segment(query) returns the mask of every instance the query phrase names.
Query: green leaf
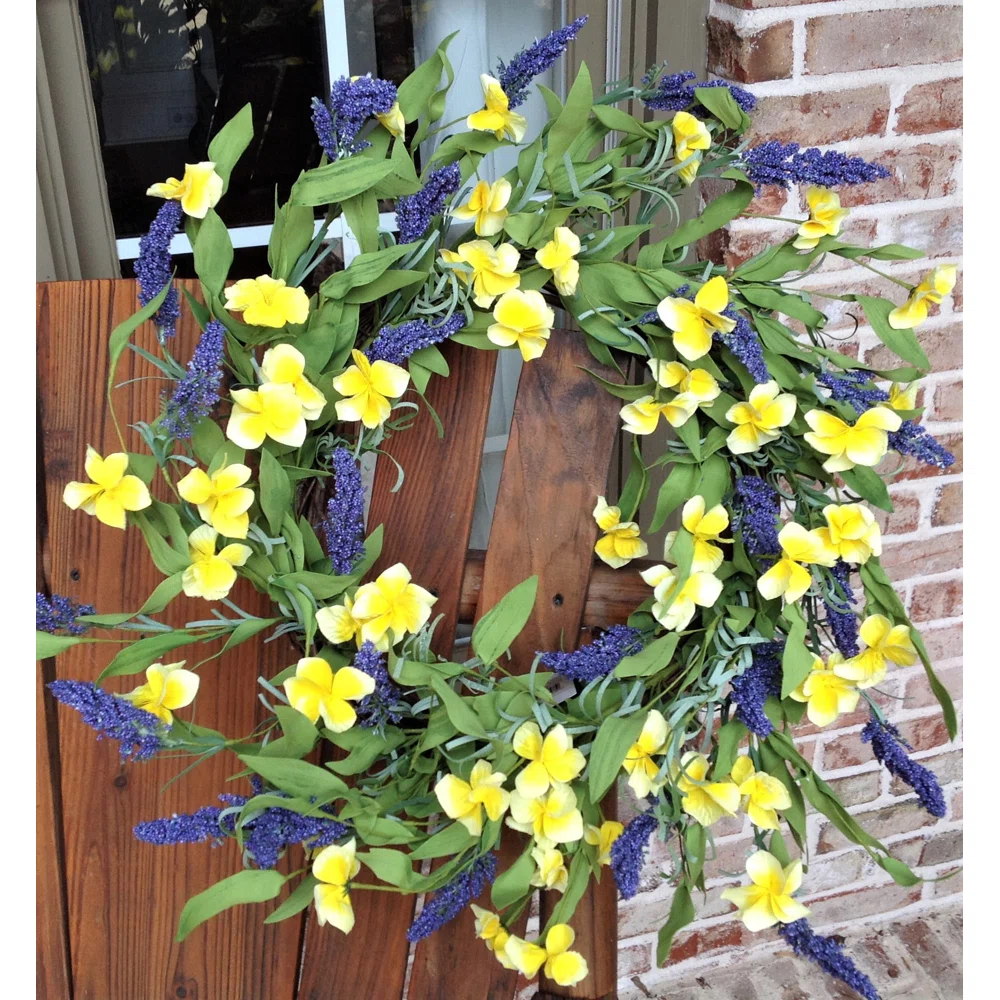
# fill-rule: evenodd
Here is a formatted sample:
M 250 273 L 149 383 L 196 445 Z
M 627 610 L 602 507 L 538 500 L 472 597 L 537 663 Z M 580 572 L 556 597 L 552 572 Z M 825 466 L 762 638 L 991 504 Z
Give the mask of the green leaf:
M 54 635 L 46 632 L 36 631 L 36 661 L 53 657 L 73 646 L 83 643 L 92 643 L 98 640 L 82 636 Z
M 459 855 L 474 843 L 475 839 L 461 823 L 452 822 L 430 837 L 422 844 L 410 853 L 411 858 L 416 860 Z
M 274 278 L 287 280 L 300 257 L 308 249 L 313 237 L 314 217 L 312 209 L 305 206 L 294 205 L 289 202 L 277 209 L 268 248 L 268 260 Z
M 455 692 L 442 677 L 432 676 L 430 680 L 430 685 L 443 704 L 450 720 L 459 732 L 485 740 L 489 738 L 483 725 L 467 701 Z
M 696 87 L 694 93 L 696 100 L 704 107 L 728 129 L 742 131 L 748 123 L 749 119 L 736 103 L 728 87 L 711 88 L 707 87 Z
M 208 416 L 198 422 L 193 431 L 191 441 L 195 455 L 202 464 L 208 466 L 218 451 L 225 446 L 226 440 L 223 432 L 217 421 Z
M 553 926 L 558 924 L 569 923 L 589 884 L 591 871 L 590 864 L 583 850 L 578 850 L 570 863 L 566 887 L 553 908 L 541 937 Z
M 885 511 L 892 512 L 894 508 L 884 480 L 874 469 L 864 466 L 856 466 L 852 469 L 844 470 L 839 474 L 848 488 L 875 506 Z
M 163 655 L 173 650 L 202 640 L 204 635 L 192 634 L 182 630 L 175 630 L 170 632 L 160 633 L 141 639 L 120 651 L 98 677 L 98 684 L 108 677 L 135 674 L 143 671 L 152 664 L 160 661 Z
M 564 105 L 550 127 L 548 134 L 545 168 L 550 175 L 556 167 L 563 165 L 563 155 L 581 132 L 586 124 L 593 104 L 593 90 L 590 73 L 585 62 L 581 62 L 576 78 L 568 94 Z
M 790 625 L 782 657 L 782 676 L 781 697 L 785 698 L 800 685 L 812 670 L 814 655 L 805 645 L 807 625 L 797 604 L 786 605 L 783 614 Z
M 387 884 L 410 890 L 414 889 L 414 883 L 420 880 L 420 876 L 415 876 L 411 862 L 408 856 L 401 851 L 378 848 L 374 848 L 359 855 L 359 860 L 376 875 L 378 879 Z
M 837 255 L 847 259 L 856 259 L 860 257 L 866 257 L 878 260 L 909 260 L 922 258 L 926 255 L 926 251 L 909 247 L 899 244 L 887 244 L 882 246 L 873 248 L 865 247 L 845 246 L 832 251 Z
M 190 563 L 190 558 L 182 555 L 166 541 L 162 535 L 151 525 L 145 515 L 140 512 L 132 515 L 132 519 L 139 527 L 144 537 L 152 559 L 157 569 L 169 577 L 182 572 Z
M 475 626 L 472 634 L 471 643 L 474 653 L 486 664 L 492 664 L 505 652 L 524 627 L 532 614 L 539 578 L 535 575 L 515 586 L 492 608 L 483 616 Z
M 668 666 L 679 642 L 680 636 L 678 632 L 672 632 L 655 640 L 639 652 L 623 658 L 614 670 L 614 675 L 619 678 L 654 676 Z
M 253 129 L 252 106 L 248 103 L 222 127 L 209 143 L 208 152 L 208 159 L 215 163 L 215 171 L 223 179 L 223 194 L 227 191 L 232 170 L 253 139 Z
M 395 171 L 395 164 L 389 159 L 375 160 L 361 156 L 352 156 L 303 172 L 292 187 L 289 202 L 295 205 L 313 206 L 340 203 L 373 187 L 381 180 Z
M 427 276 L 427 271 L 399 269 L 387 271 L 378 278 L 363 286 L 351 290 L 346 297 L 346 302 L 362 304 L 375 301 L 403 288 L 422 282 Z
M 206 299 L 215 300 L 220 298 L 233 260 L 234 252 L 229 233 L 224 223 L 214 209 L 209 209 L 201 224 L 194 245 L 194 268 L 206 291 Z
M 264 924 L 272 924 L 282 921 L 299 913 L 310 905 L 314 898 L 314 890 L 319 881 L 309 872 L 290 895 L 270 914 L 264 920 Z
M 121 356 L 125 349 L 131 336 L 140 325 L 155 314 L 161 306 L 173 284 L 169 281 L 154 298 L 144 307 L 118 325 L 112 332 L 109 338 L 108 355 L 109 370 L 106 393 L 110 394 L 115 384 L 117 366 Z
M 631 115 L 613 106 L 596 104 L 592 109 L 594 115 L 603 125 L 609 129 L 646 139 L 655 137 L 655 133 Z
M 320 285 L 320 293 L 324 298 L 339 299 L 346 297 L 347 293 L 357 287 L 365 286 L 381 276 L 395 262 L 412 250 L 411 245 L 399 245 L 375 252 L 359 254 L 345 270 L 334 273 Z
M 491 900 L 496 910 L 503 910 L 531 892 L 530 882 L 535 872 L 535 862 L 531 855 L 532 844 L 529 842 L 519 859 L 498 876 L 493 883 L 491 890 Z
M 368 813 L 362 813 L 351 819 L 362 840 L 368 845 L 385 845 L 409 843 L 414 837 L 413 832 L 402 823 L 389 817 L 383 817 Z
M 747 727 L 737 719 L 733 718 L 720 728 L 718 735 L 718 747 L 712 780 L 721 781 L 730 774 L 738 754 L 738 749 L 748 732 Z
M 175 941 L 181 942 L 202 923 L 235 905 L 262 902 L 272 899 L 279 895 L 287 877 L 283 873 L 272 870 L 245 870 L 226 878 L 188 900 L 180 914 Z
M 800 293 L 785 292 L 768 286 L 744 285 L 739 288 L 740 294 L 752 304 L 799 320 L 809 327 L 815 328 L 824 325 L 826 318 L 824 314 L 806 302 Z
M 888 316 L 895 307 L 893 303 L 885 299 L 860 295 L 856 295 L 856 301 L 861 305 L 872 328 L 883 344 L 905 361 L 925 371 L 930 370 L 930 363 L 912 329 L 896 330 L 889 325 Z
M 248 767 L 279 789 L 307 801 L 314 796 L 330 799 L 344 796 L 348 791 L 348 787 L 342 780 L 325 768 L 321 768 L 301 760 L 248 754 L 239 754 L 240 760 Z
M 696 492 L 696 488 L 701 476 L 701 471 L 697 465 L 677 463 L 672 469 L 659 490 L 653 517 L 650 524 L 649 532 L 658 532 L 664 525 L 669 515 Z
M 646 714 L 640 711 L 627 716 L 611 716 L 605 719 L 598 731 L 591 749 L 589 768 L 589 790 L 591 802 L 598 802 L 613 784 L 618 775 L 630 747 L 636 742 L 645 722 Z
M 447 62 L 445 54 L 448 46 L 459 32 L 454 32 L 445 38 L 439 45 L 432 56 L 414 69 L 399 86 L 397 92 L 397 99 L 406 124 L 413 122 L 427 110 L 439 84 L 442 70 Z
M 304 586 L 317 601 L 326 600 L 340 595 L 355 581 L 357 573 L 347 576 L 338 576 L 308 571 L 300 571 L 275 577 L 273 583 L 277 586 L 297 592 L 299 586 Z
M 666 249 L 676 249 L 691 244 L 728 224 L 748 206 L 754 195 L 754 188 L 739 171 L 727 170 L 721 175 L 724 178 L 737 180 L 735 187 L 711 201 L 699 216 L 681 224 L 666 241 Z
M 268 449 L 261 449 L 260 454 L 259 481 L 259 501 L 268 523 L 269 529 L 273 535 L 279 532 L 286 512 L 291 509 L 292 497 L 292 487 L 287 475 L 277 458 Z
M 281 726 L 283 737 L 267 745 L 271 746 L 282 741 L 288 757 L 301 758 L 311 751 L 320 734 L 316 725 L 300 712 L 290 706 L 276 705 L 274 710 Z
M 658 932 L 656 956 L 657 965 L 662 966 L 667 962 L 674 938 L 678 931 L 692 922 L 695 917 L 695 911 L 690 894 L 690 888 L 686 880 L 680 882 L 674 892 L 670 910 L 667 921 Z

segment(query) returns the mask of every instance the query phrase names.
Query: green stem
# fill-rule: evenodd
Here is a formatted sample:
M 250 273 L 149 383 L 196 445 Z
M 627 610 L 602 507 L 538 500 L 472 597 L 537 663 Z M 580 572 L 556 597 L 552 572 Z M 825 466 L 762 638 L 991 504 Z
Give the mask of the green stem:
M 915 287 L 904 281 L 878 269 L 867 263 L 862 258 L 855 258 L 857 263 L 876 274 L 904 288 L 909 292 Z

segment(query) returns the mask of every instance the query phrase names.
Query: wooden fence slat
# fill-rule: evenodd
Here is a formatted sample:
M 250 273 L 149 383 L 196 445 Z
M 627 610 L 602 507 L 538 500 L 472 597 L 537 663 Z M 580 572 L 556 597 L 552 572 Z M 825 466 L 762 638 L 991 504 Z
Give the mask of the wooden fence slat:
M 178 914 L 187 898 L 240 868 L 234 846 L 214 850 L 207 845 L 160 847 L 136 842 L 131 831 L 137 822 L 213 804 L 219 791 L 246 791 L 245 784 L 225 785 L 234 770 L 232 758 L 218 754 L 163 791 L 163 786 L 190 761 L 163 759 L 120 767 L 115 744 L 97 740 L 72 711 L 59 707 L 59 740 L 69 935 L 75 1000 L 148 1000 L 152 998 L 236 997 L 251 1000 L 289 1000 L 293 997 L 301 920 L 263 926 L 266 906 L 240 907 L 216 917 L 180 945 L 173 942 Z M 38 363 L 41 398 L 48 533 L 43 559 L 50 589 L 109 612 L 137 608 L 160 581 L 138 530 L 119 532 L 61 504 L 65 482 L 82 478 L 86 445 L 91 443 L 105 454 L 120 449 L 102 397 L 107 378 L 107 338 L 113 328 L 137 308 L 134 281 L 102 281 L 51 283 L 40 288 Z M 257 675 L 271 676 L 295 658 L 288 648 L 254 639 L 201 670 L 202 684 L 190 717 L 230 735 L 247 735 L 265 714 L 255 696 Z M 133 382 L 115 393 L 122 425 L 157 416 L 162 380 Z M 93 681 L 111 656 L 108 645 L 75 646 L 57 659 L 58 677 Z M 206 616 L 206 602 L 181 597 L 173 603 L 164 618 L 175 625 Z M 187 311 L 170 349 L 181 361 L 189 358 L 199 332 Z M 266 613 L 270 602 L 241 581 L 232 598 L 250 613 Z M 120 380 L 159 374 L 130 351 L 124 352 L 118 374 Z M 155 332 L 148 323 L 135 335 L 138 345 L 155 350 Z M 141 676 L 116 679 L 108 685 L 123 692 L 141 681 Z M 128 449 L 144 451 L 137 434 L 126 429 Z M 201 646 L 191 648 L 189 662 L 208 655 Z M 184 282 L 197 295 L 198 282 Z
M 397 494 L 391 492 L 397 478 L 396 468 L 386 459 L 378 461 L 368 526 L 384 525 L 384 551 L 371 576 L 397 562 L 404 562 L 415 581 L 439 597 L 431 616 L 444 615 L 435 630 L 433 646 L 441 654 L 450 655 L 458 616 L 463 577 L 497 354 L 448 344 L 442 348 L 451 370 L 449 379 L 434 378 L 427 394 L 446 431 L 441 439 L 429 414 L 422 411 L 413 426 L 392 438 L 386 448 L 405 469 L 405 481 Z M 347 938 L 332 928 L 319 928 L 312 916 L 307 921 L 298 1000 L 327 1000 L 335 995 L 349 1000 L 388 1000 L 402 996 L 409 948 L 405 935 L 413 917 L 414 897 L 359 889 L 351 894 L 357 923 Z M 410 995 L 421 1000 L 429 996 L 411 989 Z M 458 998 L 453 986 L 448 996 Z

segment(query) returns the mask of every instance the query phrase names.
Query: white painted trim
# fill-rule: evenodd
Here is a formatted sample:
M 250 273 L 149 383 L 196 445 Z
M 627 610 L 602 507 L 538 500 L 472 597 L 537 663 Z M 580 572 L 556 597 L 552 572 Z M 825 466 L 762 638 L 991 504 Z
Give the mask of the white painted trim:
M 346 13 L 344 1 L 326 0 L 323 4 L 323 12 L 327 54 L 328 77 L 331 83 L 340 77 L 349 74 L 349 54 Z

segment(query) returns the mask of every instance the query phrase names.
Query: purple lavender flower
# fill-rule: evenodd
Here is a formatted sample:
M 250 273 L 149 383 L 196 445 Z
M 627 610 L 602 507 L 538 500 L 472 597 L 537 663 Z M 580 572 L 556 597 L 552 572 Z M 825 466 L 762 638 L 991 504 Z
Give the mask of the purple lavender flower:
M 58 701 L 80 713 L 82 721 L 97 732 L 99 740 L 106 737 L 120 742 L 119 752 L 122 761 L 151 759 L 161 748 L 163 737 L 169 729 L 155 715 L 135 707 L 127 700 L 110 693 L 88 682 L 69 680 L 57 680 L 48 684 L 48 688 Z
M 172 279 L 172 260 L 170 252 L 170 244 L 180 225 L 183 212 L 180 201 L 168 200 L 159 209 L 147 233 L 139 241 L 139 255 L 134 264 L 134 271 L 139 284 L 139 301 L 143 307 L 154 299 Z M 179 295 L 176 287 L 172 287 L 153 318 L 161 340 L 174 336 L 180 313 Z
M 723 315 L 736 320 L 736 327 L 728 334 L 713 333 L 713 339 L 727 347 L 745 367 L 747 371 L 758 385 L 770 381 L 772 377 L 767 367 L 763 354 L 763 348 L 759 338 L 746 318 L 729 306 L 724 310 Z
M 353 666 L 374 679 L 376 683 L 375 690 L 357 703 L 357 712 L 363 728 L 383 729 L 387 723 L 396 724 L 402 715 L 392 707 L 399 704 L 402 692 L 389 676 L 385 663 L 385 654 L 378 651 L 371 641 L 365 640 L 355 656 Z
M 67 597 L 55 593 L 49 600 L 42 593 L 36 593 L 36 630 L 54 634 L 60 630 L 65 630 L 68 634 L 76 636 L 84 634 L 90 626 L 85 623 L 77 623 L 77 618 L 83 615 L 95 615 L 95 608 L 91 605 L 83 605 L 77 604 Z
M 572 652 L 555 651 L 541 653 L 540 665 L 571 679 L 585 683 L 610 674 L 624 657 L 639 652 L 642 647 L 639 629 L 615 624 L 593 641 Z
M 822 152 L 814 147 L 802 151 L 797 143 L 784 144 L 776 140 L 771 140 L 744 151 L 742 158 L 742 166 L 749 178 L 758 188 L 768 185 L 777 185 L 787 189 L 792 182 L 812 184 L 824 187 L 832 187 L 870 182 L 888 176 L 888 170 L 880 164 L 868 162 L 859 157 L 852 157 L 838 151 Z
M 325 106 L 319 98 L 312 99 L 312 121 L 319 141 L 330 161 L 359 152 L 371 144 L 366 141 L 358 141 L 356 137 L 366 122 L 375 115 L 388 113 L 398 97 L 395 85 L 388 81 L 365 75 L 353 81 L 343 76 L 333 83 L 329 99 Z
M 333 818 L 330 806 L 323 806 L 322 811 L 328 815 L 303 816 L 293 811 L 278 807 L 269 807 L 259 815 L 243 823 L 244 846 L 260 868 L 267 869 L 275 867 L 284 851 L 289 845 L 302 844 L 311 849 L 326 847 L 348 834 L 347 826 Z
M 443 342 L 465 326 L 466 320 L 463 313 L 458 312 L 435 326 L 431 326 L 426 320 L 418 319 L 410 320 L 396 327 L 387 326 L 380 329 L 378 334 L 365 353 L 371 362 L 383 360 L 400 366 L 410 355 L 423 348 Z
M 499 60 L 496 76 L 509 101 L 509 108 L 513 109 L 522 104 L 527 97 L 527 92 L 533 78 L 547 71 L 565 52 L 569 42 L 573 41 L 588 19 L 585 14 L 569 24 L 551 32 L 520 51 L 506 64 Z
M 420 914 L 413 922 L 407 932 L 407 940 L 414 943 L 425 938 L 453 919 L 471 902 L 478 898 L 484 890 L 495 879 L 498 858 L 496 854 L 491 852 L 480 857 L 435 893 L 432 899 L 426 900 Z
M 695 88 L 722 87 L 728 88 L 736 103 L 744 112 L 749 113 L 756 107 L 756 98 L 748 91 L 721 79 L 693 84 L 689 82 L 695 79 L 696 74 L 690 70 L 678 73 L 663 75 L 656 79 L 655 86 L 641 95 L 641 99 L 646 106 L 654 110 L 674 111 L 689 110 L 700 118 L 709 117 L 710 112 L 696 101 Z M 652 86 L 659 69 L 655 68 L 645 74 L 642 79 L 643 84 L 648 88 Z
M 442 213 L 447 199 L 457 191 L 461 181 L 460 167 L 456 162 L 431 172 L 420 191 L 412 195 L 401 196 L 397 199 L 396 214 L 399 231 L 398 243 L 403 244 L 411 243 L 421 238 L 426 231 L 433 217 Z
M 732 505 L 734 529 L 740 531 L 744 546 L 749 554 L 759 557 L 777 555 L 780 550 L 777 525 L 779 510 L 779 500 L 777 492 L 764 480 L 754 476 L 739 476 L 736 481 Z
M 179 382 L 171 398 L 167 401 L 162 423 L 163 428 L 175 438 L 190 438 L 198 422 L 209 414 L 218 401 L 223 372 L 222 367 L 226 328 L 217 320 L 211 320 L 203 332 L 184 376 Z
M 902 738 L 896 726 L 872 716 L 860 734 L 862 742 L 871 743 L 874 756 L 893 775 L 898 777 L 914 789 L 922 806 L 933 816 L 940 818 L 946 814 L 946 804 L 939 782 L 932 771 L 911 759 L 905 751 L 913 748 Z
M 816 934 L 804 917 L 793 922 L 777 925 L 777 931 L 792 948 L 796 955 L 807 957 L 829 975 L 842 981 L 866 1000 L 880 1000 L 880 996 L 869 978 L 856 967 L 853 961 L 833 938 Z
M 858 619 L 851 606 L 853 602 L 853 593 L 850 582 L 851 566 L 839 559 L 831 570 L 831 575 L 837 585 L 836 601 L 824 596 L 824 603 L 827 613 L 827 624 L 838 649 L 845 658 L 856 656 L 859 652 L 858 639 Z
M 914 420 L 905 420 L 897 431 L 888 434 L 888 447 L 903 455 L 909 455 L 926 464 L 933 465 L 941 469 L 946 469 L 955 463 L 955 456 Z
M 637 815 L 625 826 L 623 831 L 612 844 L 610 854 L 612 872 L 622 899 L 632 899 L 638 891 L 641 871 L 644 859 L 644 852 L 650 837 L 659 824 L 651 810 Z
M 831 396 L 834 400 L 850 404 L 859 415 L 878 403 L 886 402 L 889 398 L 888 393 L 874 385 L 869 374 L 862 371 L 850 370 L 836 373 L 829 371 L 817 375 L 817 382 L 831 390 Z
M 233 830 L 224 831 L 220 824 L 221 808 L 213 806 L 206 806 L 191 814 L 177 814 L 149 821 L 140 822 L 133 829 L 134 836 L 140 841 L 161 846 L 212 841 L 216 844 L 221 843 L 227 831 L 230 835 Z
M 752 649 L 752 664 L 740 675 L 731 680 L 732 696 L 737 705 L 735 715 L 747 728 L 761 738 L 766 738 L 774 728 L 764 711 L 764 704 L 769 696 L 780 697 L 782 674 L 781 656 L 784 644 L 777 642 L 756 644 Z
M 331 454 L 334 473 L 334 495 L 328 500 L 326 517 L 322 523 L 327 543 L 327 548 L 335 573 L 348 576 L 364 552 L 364 495 L 359 468 L 350 451 L 340 446 Z

